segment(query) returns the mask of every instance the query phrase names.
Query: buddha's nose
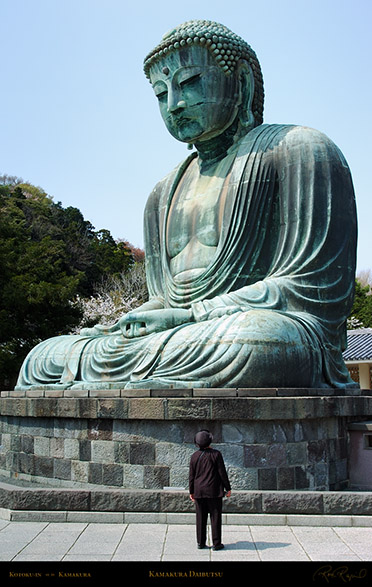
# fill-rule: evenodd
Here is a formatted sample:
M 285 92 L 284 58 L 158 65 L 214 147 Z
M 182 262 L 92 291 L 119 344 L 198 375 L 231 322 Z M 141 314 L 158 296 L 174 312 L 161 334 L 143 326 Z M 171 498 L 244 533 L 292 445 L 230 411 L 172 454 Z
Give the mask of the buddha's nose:
M 168 107 L 168 111 L 172 113 L 174 113 L 185 108 L 186 106 L 186 102 L 182 99 L 178 99 L 180 98 L 176 96 L 171 94 L 169 96 Z

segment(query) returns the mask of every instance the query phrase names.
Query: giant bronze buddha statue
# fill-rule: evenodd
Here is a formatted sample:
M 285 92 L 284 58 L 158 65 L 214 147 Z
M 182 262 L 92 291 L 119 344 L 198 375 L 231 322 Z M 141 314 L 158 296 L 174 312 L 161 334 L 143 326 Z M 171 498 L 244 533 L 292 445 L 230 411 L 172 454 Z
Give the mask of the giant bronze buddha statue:
M 102 388 L 209 387 L 247 388 L 262 387 L 354 387 L 341 355 L 346 343 L 346 321 L 352 306 L 355 270 L 356 228 L 355 198 L 349 169 L 339 149 L 324 134 L 304 126 L 263 124 L 263 84 L 259 61 L 250 46 L 226 27 L 210 21 L 190 21 L 169 32 L 145 60 L 144 69 L 157 97 L 162 117 L 169 132 L 176 139 L 194 147 L 190 156 L 156 185 L 148 200 L 143 218 L 149 302 L 125 315 L 113 327 L 96 326 L 77 335 L 58 336 L 37 345 L 23 363 L 16 389 L 35 387 L 98 389 Z

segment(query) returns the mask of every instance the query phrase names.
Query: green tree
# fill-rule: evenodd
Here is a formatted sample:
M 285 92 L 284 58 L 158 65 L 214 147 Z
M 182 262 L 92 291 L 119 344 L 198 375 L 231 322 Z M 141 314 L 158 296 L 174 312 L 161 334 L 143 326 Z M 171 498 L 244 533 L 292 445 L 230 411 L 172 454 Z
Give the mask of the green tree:
M 372 301 L 371 288 L 369 284 L 363 286 L 357 277 L 355 283 L 355 294 L 353 306 L 350 316 L 349 323 L 349 327 L 352 328 L 356 326 L 372 328 Z
M 97 282 L 100 275 L 109 276 L 119 276 L 122 272 L 126 272 L 133 263 L 133 255 L 127 243 L 125 242 L 116 242 L 111 235 L 109 231 L 105 229 L 101 229 L 94 234 L 91 245 L 95 260 L 95 267 L 91 267 L 90 282 Z
M 13 386 L 20 366 L 27 352 L 40 341 L 55 335 L 67 333 L 80 322 L 83 309 L 73 302 L 77 296 L 92 296 L 97 284 L 109 276 L 125 272 L 134 260 L 129 247 L 122 243 L 116 243 L 107 230 L 96 231 L 90 222 L 85 220 L 78 208 L 69 207 L 64 209 L 60 203 L 54 203 L 52 198 L 42 189 L 9 176 L 0 176 L 0 386 L 5 389 Z

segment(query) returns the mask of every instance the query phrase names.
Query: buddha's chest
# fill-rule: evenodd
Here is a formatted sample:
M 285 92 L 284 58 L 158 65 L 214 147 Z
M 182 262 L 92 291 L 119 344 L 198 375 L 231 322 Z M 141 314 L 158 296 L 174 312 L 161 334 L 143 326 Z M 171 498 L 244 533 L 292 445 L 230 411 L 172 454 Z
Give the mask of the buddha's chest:
M 227 178 L 225 173 L 214 175 L 201 175 L 195 167 L 187 172 L 181 180 L 175 192 L 170 207 L 167 222 L 167 251 L 170 258 L 174 258 L 192 243 L 195 254 L 197 254 L 199 244 L 203 247 L 217 247 L 220 235 L 224 204 L 227 188 Z

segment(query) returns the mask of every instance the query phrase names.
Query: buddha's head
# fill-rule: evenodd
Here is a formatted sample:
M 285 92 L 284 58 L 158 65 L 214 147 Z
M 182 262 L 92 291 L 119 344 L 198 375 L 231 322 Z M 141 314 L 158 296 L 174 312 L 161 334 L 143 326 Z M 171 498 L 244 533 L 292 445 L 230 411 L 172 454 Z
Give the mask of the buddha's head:
M 168 130 L 175 138 L 183 142 L 197 144 L 221 135 L 230 128 L 248 130 L 261 124 L 263 120 L 263 101 L 264 95 L 261 69 L 255 53 L 247 43 L 223 25 L 210 21 L 194 20 L 179 26 L 165 35 L 159 45 L 149 53 L 144 62 L 144 71 L 151 83 L 159 102 L 160 112 Z

